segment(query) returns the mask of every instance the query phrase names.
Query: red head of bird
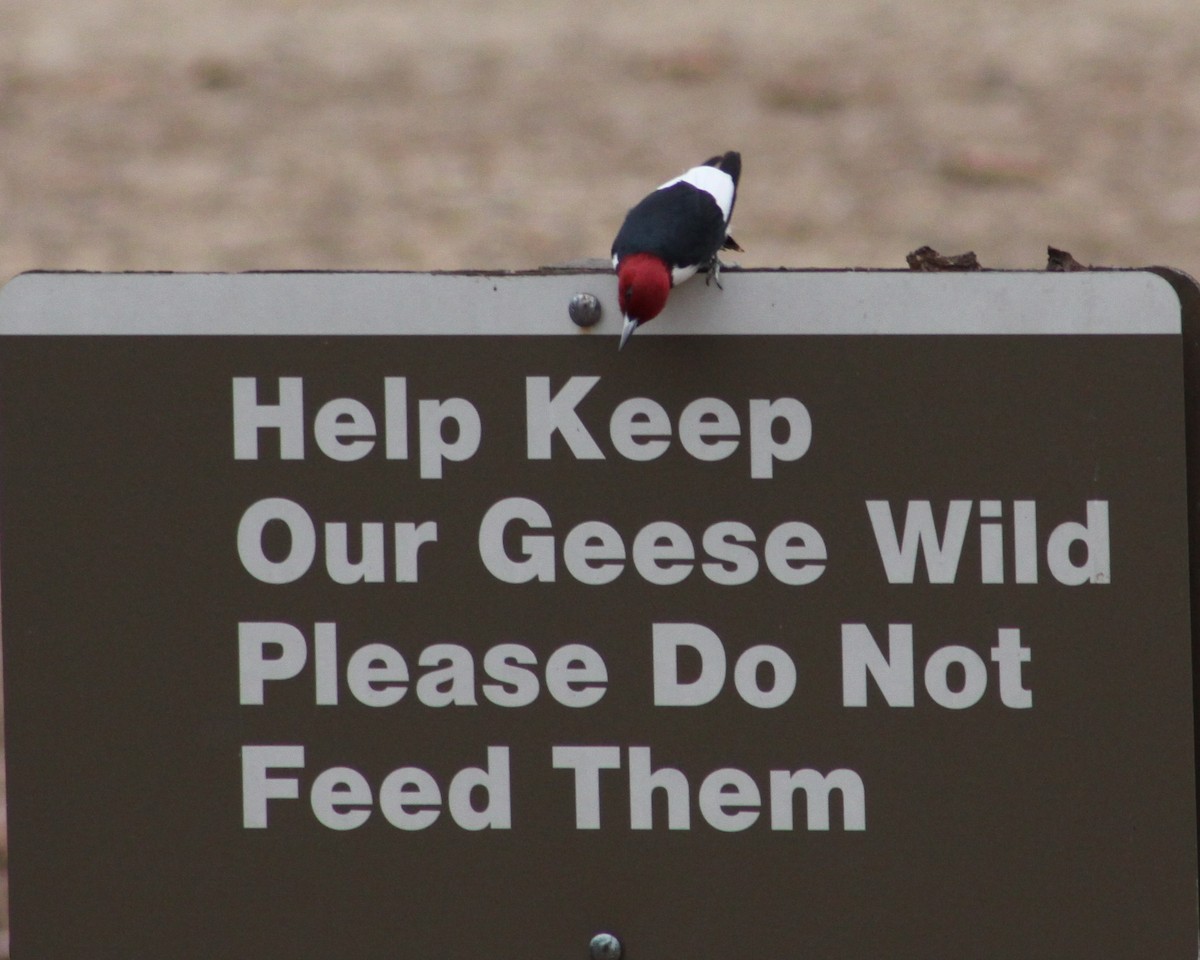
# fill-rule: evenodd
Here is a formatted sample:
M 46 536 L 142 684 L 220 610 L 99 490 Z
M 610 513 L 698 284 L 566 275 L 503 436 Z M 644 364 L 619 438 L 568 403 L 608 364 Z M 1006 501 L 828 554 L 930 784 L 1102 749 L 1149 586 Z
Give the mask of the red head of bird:
M 665 306 L 671 286 L 671 277 L 667 265 L 662 259 L 651 254 L 637 253 L 626 257 L 620 263 L 618 271 L 618 291 L 619 305 L 625 320 L 621 343 L 622 347 L 637 326 L 658 316 Z

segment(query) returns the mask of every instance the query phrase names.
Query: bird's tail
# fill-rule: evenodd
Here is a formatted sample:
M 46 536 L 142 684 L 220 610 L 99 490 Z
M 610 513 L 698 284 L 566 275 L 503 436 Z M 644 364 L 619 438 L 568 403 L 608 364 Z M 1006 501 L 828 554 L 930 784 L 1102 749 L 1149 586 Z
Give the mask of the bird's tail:
M 721 155 L 715 156 L 705 161 L 703 165 L 716 167 L 729 175 L 736 187 L 739 180 L 741 168 L 741 154 L 736 151 L 729 151 Z

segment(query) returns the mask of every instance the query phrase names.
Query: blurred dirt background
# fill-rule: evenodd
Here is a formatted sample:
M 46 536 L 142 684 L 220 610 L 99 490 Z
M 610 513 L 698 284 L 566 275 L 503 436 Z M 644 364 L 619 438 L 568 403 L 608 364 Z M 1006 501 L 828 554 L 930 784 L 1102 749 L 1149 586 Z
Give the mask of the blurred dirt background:
M 606 254 L 623 213 L 643 192 L 717 150 L 742 150 L 746 169 L 735 224 L 746 266 L 905 267 L 904 254 L 925 243 L 951 254 L 974 248 L 985 267 L 1042 267 L 1047 243 L 1065 248 L 1085 263 L 1130 266 L 1156 263 L 1200 272 L 1200 9 L 1194 0 L 937 0 L 918 4 L 869 0 L 696 0 L 651 4 L 629 0 L 28 0 L 0 0 L 0 279 L 29 268 L 220 270 L 275 268 L 523 268 Z
M 904 268 L 906 253 L 926 243 L 948 254 L 974 249 L 985 267 L 1042 268 L 1048 243 L 1069 250 L 1083 263 L 1123 266 L 1165 264 L 1200 273 L 1200 9 L 1194 0 L 938 0 L 922 3 L 875 0 L 695 0 L 654 4 L 625 0 L 0 0 L 0 281 L 28 269 L 151 270 L 528 268 L 606 254 L 624 212 L 648 189 L 719 150 L 741 149 L 745 171 L 734 225 L 744 266 Z

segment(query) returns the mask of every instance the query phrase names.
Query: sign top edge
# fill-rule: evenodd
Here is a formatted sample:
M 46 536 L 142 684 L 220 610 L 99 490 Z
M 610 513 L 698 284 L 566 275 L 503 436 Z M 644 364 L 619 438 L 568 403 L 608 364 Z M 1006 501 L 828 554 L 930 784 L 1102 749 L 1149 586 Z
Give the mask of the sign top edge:
M 0 288 L 0 336 L 85 335 L 311 335 L 616 335 L 622 322 L 611 269 L 570 265 L 527 271 L 400 272 L 383 271 L 270 271 L 235 273 L 130 272 L 112 273 L 38 271 L 20 274 Z M 663 315 L 641 329 L 638 335 L 1003 334 L 1180 334 L 1182 321 L 1180 296 L 1167 278 L 1149 269 L 1090 270 L 1067 273 L 1036 271 L 913 272 L 908 270 L 842 269 L 728 268 L 722 272 L 723 291 L 695 280 L 674 290 Z M 568 318 L 568 303 L 576 293 L 590 293 L 601 305 L 602 321 L 592 328 L 579 328 Z

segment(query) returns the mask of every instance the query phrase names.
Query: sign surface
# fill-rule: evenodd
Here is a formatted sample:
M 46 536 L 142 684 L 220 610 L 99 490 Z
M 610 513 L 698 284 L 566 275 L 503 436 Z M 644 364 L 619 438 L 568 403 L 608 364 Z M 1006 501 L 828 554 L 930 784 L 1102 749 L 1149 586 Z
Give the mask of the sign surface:
M 1181 311 L 1173 288 L 1154 273 L 997 274 L 727 272 L 724 292 L 692 283 L 618 355 L 613 279 L 603 274 L 499 275 L 317 274 L 20 276 L 0 292 L 0 522 L 14 957 L 573 957 L 607 929 L 636 957 L 1194 957 L 1197 950 L 1196 857 Z M 607 322 L 583 332 L 566 318 L 571 295 L 599 295 Z

